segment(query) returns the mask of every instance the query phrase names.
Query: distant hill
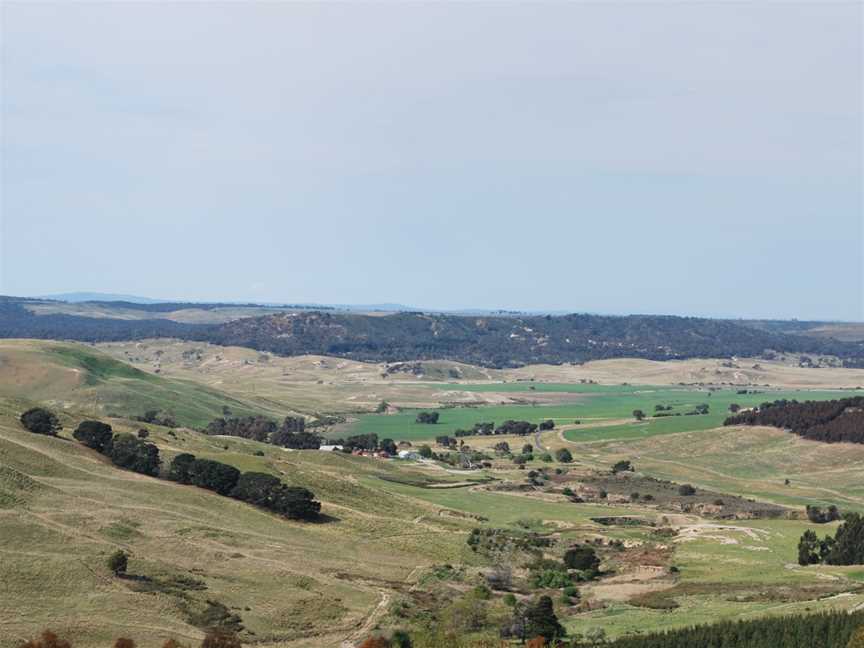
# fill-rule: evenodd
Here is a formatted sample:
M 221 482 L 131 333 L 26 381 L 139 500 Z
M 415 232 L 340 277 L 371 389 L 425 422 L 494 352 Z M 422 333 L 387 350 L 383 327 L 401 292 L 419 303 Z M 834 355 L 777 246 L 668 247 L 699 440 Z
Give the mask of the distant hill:
M 72 303 L 89 302 L 124 302 L 136 304 L 148 304 L 165 303 L 167 300 L 159 300 L 146 297 L 110 293 L 88 292 L 70 292 L 36 297 L 36 299 L 45 299 Z
M 0 298 L 0 337 L 17 338 L 68 339 L 95 342 L 168 337 L 247 347 L 287 355 L 320 354 L 374 362 L 434 359 L 452 360 L 490 367 L 509 367 L 537 363 L 555 364 L 624 357 L 664 360 L 703 357 L 759 356 L 772 352 L 838 357 L 845 366 L 864 367 L 864 342 L 796 334 L 729 320 L 649 315 L 611 316 L 576 314 L 557 316 L 545 315 L 469 316 L 435 313 L 407 312 L 372 315 L 345 312 L 280 309 L 261 316 L 261 306 L 248 305 L 249 317 L 235 311 L 230 319 L 207 322 L 174 321 L 164 314 L 188 306 L 198 310 L 215 309 L 221 305 L 140 304 L 138 317 L 125 320 L 130 303 L 100 303 L 99 317 L 56 312 L 34 313 L 34 303 L 16 298 Z

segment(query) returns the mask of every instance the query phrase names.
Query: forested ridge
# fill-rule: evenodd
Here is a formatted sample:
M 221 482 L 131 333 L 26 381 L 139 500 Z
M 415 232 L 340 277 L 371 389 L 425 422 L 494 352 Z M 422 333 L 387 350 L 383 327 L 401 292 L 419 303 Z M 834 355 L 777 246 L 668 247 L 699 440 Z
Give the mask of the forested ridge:
M 763 425 L 787 429 L 807 439 L 831 443 L 840 442 L 864 443 L 864 398 L 860 396 L 828 401 L 808 401 L 802 402 L 782 400 L 765 403 L 756 409 L 739 413 L 726 419 L 724 425 Z
M 54 314 L 36 315 L 25 307 L 26 301 L 18 298 L 0 298 L 0 337 L 20 337 L 76 340 L 94 342 L 166 337 L 248 347 L 284 355 L 319 354 L 376 362 L 436 359 L 445 359 L 492 367 L 507 367 L 535 363 L 553 364 L 628 357 L 662 360 L 702 357 L 759 356 L 769 351 L 839 357 L 846 366 L 864 366 L 864 343 L 839 341 L 763 330 L 728 320 L 652 315 L 608 316 L 577 314 L 558 316 L 467 316 L 403 312 L 384 316 L 308 311 L 250 317 L 219 324 L 186 324 L 156 317 L 166 307 L 156 304 L 145 307 L 155 318 L 134 320 Z
M 735 622 L 724 622 L 641 636 L 627 637 L 603 644 L 609 648 L 846 648 L 854 632 L 864 625 L 864 610 L 850 614 L 844 610 L 839 612 L 777 617 Z

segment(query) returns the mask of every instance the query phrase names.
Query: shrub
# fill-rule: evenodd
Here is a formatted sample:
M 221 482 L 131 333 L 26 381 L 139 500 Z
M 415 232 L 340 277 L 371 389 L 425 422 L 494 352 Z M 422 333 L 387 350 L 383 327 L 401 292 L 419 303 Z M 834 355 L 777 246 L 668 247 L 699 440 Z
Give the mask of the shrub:
M 54 413 L 47 409 L 36 407 L 28 410 L 21 415 L 20 421 L 24 428 L 33 433 L 55 436 L 62 428 L 58 418 Z
M 569 573 L 560 569 L 544 569 L 533 574 L 531 580 L 533 587 L 540 589 L 560 589 L 572 585 L 573 581 Z
M 616 474 L 622 472 L 633 472 L 634 468 L 629 460 L 622 460 L 615 463 L 612 467 L 612 472 Z
M 691 496 L 695 495 L 696 491 L 692 485 L 688 484 L 683 484 L 679 486 L 678 491 L 679 495 L 684 496 Z
M 115 640 L 113 648 L 135 648 L 135 643 L 132 639 L 126 638 L 119 638 Z
M 596 571 L 600 564 L 600 560 L 597 556 L 594 548 L 587 545 L 579 545 L 570 548 L 565 552 L 563 560 L 567 568 L 585 571 Z
M 149 432 L 146 428 L 142 428 L 138 430 L 137 435 L 139 439 L 145 439 L 149 437 Z
M 555 451 L 555 456 L 558 462 L 563 463 L 569 463 L 573 461 L 572 453 L 566 448 L 561 448 Z
M 120 576 L 126 573 L 128 562 L 128 555 L 122 550 L 116 550 L 108 559 L 106 564 L 115 576 Z
M 432 451 L 430 446 L 424 444 L 418 449 L 418 453 L 421 458 L 428 459 L 432 457 Z
M 417 414 L 415 421 L 416 423 L 427 424 L 437 424 L 439 419 L 439 412 L 421 412 Z
M 105 453 L 110 451 L 113 435 L 112 426 L 95 420 L 86 420 L 81 422 L 73 433 L 74 438 L 84 445 L 101 453 Z

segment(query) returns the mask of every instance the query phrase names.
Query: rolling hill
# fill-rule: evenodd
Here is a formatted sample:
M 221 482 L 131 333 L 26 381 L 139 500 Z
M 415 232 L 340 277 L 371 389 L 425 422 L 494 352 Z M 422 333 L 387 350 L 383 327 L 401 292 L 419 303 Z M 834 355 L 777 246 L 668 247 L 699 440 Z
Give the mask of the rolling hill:
M 327 355 L 374 362 L 386 362 L 431 359 L 453 360 L 488 367 L 511 367 L 539 363 L 555 364 L 614 358 L 637 358 L 664 360 L 703 357 L 753 357 L 775 352 L 835 357 L 847 367 L 864 366 L 864 342 L 784 332 L 773 326 L 759 327 L 727 320 L 650 315 L 608 316 L 577 314 L 558 316 L 470 316 L 409 312 L 370 315 L 324 311 L 296 311 L 261 314 L 261 306 L 100 303 L 85 305 L 91 312 L 81 311 L 81 304 L 59 306 L 15 298 L 0 298 L 0 337 L 72 339 L 91 342 L 119 341 L 166 337 L 248 347 L 288 356 L 310 354 Z

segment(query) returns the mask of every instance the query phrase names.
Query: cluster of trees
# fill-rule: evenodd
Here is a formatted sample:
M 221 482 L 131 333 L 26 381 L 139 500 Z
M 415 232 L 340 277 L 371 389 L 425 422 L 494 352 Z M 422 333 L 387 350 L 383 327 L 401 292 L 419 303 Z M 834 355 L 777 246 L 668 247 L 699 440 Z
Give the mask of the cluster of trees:
M 422 424 L 437 424 L 439 420 L 439 412 L 427 412 L 419 412 L 416 417 L 415 422 Z
M 506 435 L 512 435 L 525 436 L 533 433 L 538 430 L 543 431 L 551 430 L 555 428 L 554 420 L 549 419 L 536 424 L 526 421 L 506 420 L 500 425 L 496 427 L 494 422 L 481 422 L 475 423 L 473 427 L 469 429 L 458 429 L 454 431 L 454 437 L 477 436 Z
M 454 437 L 473 436 L 486 436 L 493 435 L 495 426 L 493 422 L 478 422 L 471 428 L 466 430 L 464 429 L 458 429 L 454 431 Z
M 223 629 L 210 629 L 201 643 L 199 648 L 242 648 L 242 644 L 236 634 Z M 72 643 L 49 630 L 45 630 L 36 638 L 20 644 L 19 648 L 73 648 Z M 136 648 L 135 640 L 125 637 L 119 637 L 113 644 L 113 648 Z M 186 644 L 182 644 L 173 639 L 168 639 L 162 644 L 162 648 L 191 648 Z
M 506 420 L 494 430 L 494 435 L 512 435 L 525 436 L 533 433 L 538 430 L 538 425 L 527 421 Z
M 136 472 L 152 476 L 158 476 L 161 464 L 158 447 L 131 433 L 122 433 L 114 434 L 110 425 L 97 420 L 86 420 L 81 422 L 73 433 L 73 437 L 84 445 L 108 457 L 116 466 Z
M 142 422 L 172 428 L 177 427 L 177 423 L 173 414 L 156 409 L 147 410 L 143 415 L 133 417 L 133 419 Z
M 743 621 L 728 621 L 650 634 L 625 637 L 602 644 L 606 648 L 686 648 L 707 647 L 738 648 L 860 648 L 864 643 L 864 611 L 849 613 L 843 610 L 816 614 L 768 617 Z
M 294 449 L 318 449 L 321 445 L 321 437 L 314 433 L 306 431 L 305 419 L 301 416 L 286 416 L 281 425 L 272 420 L 262 416 L 246 416 L 248 417 L 219 418 L 212 420 L 204 431 L 208 434 L 234 436 Z
M 242 472 L 233 466 L 213 460 L 197 458 L 190 453 L 182 453 L 174 457 L 168 470 L 167 478 L 178 483 L 194 485 L 280 514 L 291 519 L 313 520 L 317 518 L 320 512 L 320 503 L 314 500 L 314 494 L 306 488 L 288 486 L 272 475 L 258 472 Z
M 844 521 L 837 530 L 834 538 L 827 534 L 821 541 L 812 530 L 808 530 L 801 536 L 798 546 L 798 561 L 800 565 L 808 565 L 813 564 L 848 565 L 864 564 L 864 516 L 857 513 L 849 513 L 843 516 Z
M 820 524 L 827 523 L 840 519 L 840 513 L 838 508 L 834 505 L 829 505 L 824 511 L 821 507 L 808 505 L 806 507 L 806 514 L 809 521 L 811 522 Z
M 781 400 L 763 403 L 759 408 L 728 417 L 725 421 L 724 425 L 763 425 L 787 429 L 807 439 L 830 443 L 841 442 L 864 443 L 864 397 L 860 396 L 836 400 L 799 402 L 794 400 Z
M 305 488 L 287 486 L 274 476 L 258 472 L 243 473 L 233 466 L 213 460 L 197 458 L 190 453 L 182 453 L 174 457 L 165 476 L 170 480 L 207 489 L 280 514 L 288 518 L 310 520 L 317 518 L 321 504 L 314 500 L 314 494 Z M 85 420 L 80 423 L 73 433 L 73 437 L 82 444 L 108 457 L 116 466 L 154 477 L 160 476 L 161 461 L 158 447 L 138 436 L 128 433 L 114 433 L 110 425 L 97 420 Z M 37 411 L 29 410 L 21 416 L 22 425 L 36 433 L 56 435 L 59 425 L 56 415 L 47 410 Z
M 62 426 L 57 416 L 52 412 L 44 408 L 36 407 L 26 411 L 21 415 L 19 420 L 24 428 L 33 433 L 41 434 L 51 436 L 56 436 L 62 428 Z

